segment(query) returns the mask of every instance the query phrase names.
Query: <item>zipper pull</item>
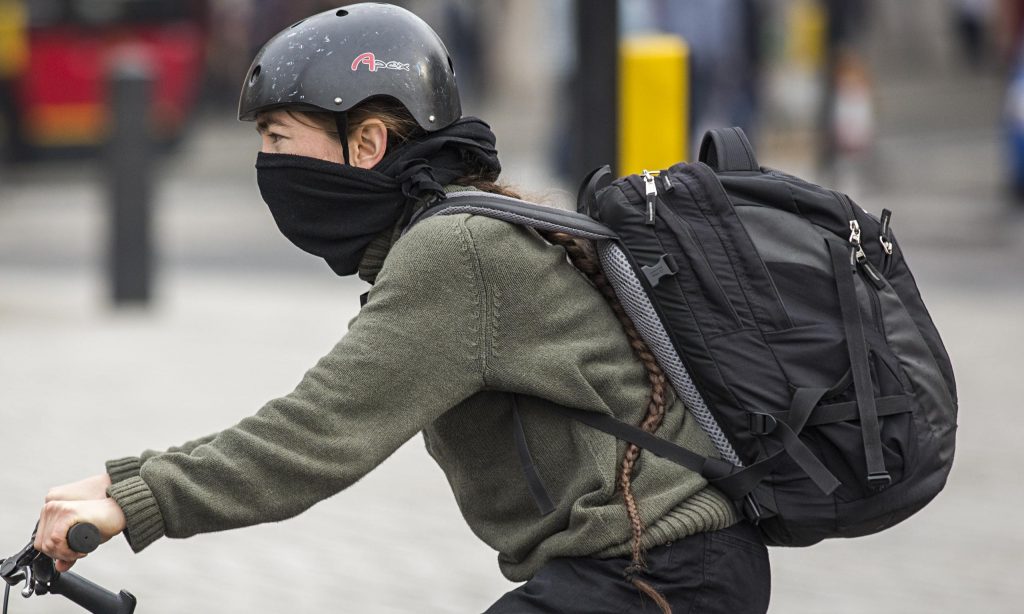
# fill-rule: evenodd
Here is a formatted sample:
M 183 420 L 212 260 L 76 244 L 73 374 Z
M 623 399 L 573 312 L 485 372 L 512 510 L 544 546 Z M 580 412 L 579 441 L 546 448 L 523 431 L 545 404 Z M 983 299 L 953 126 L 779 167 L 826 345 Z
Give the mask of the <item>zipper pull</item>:
M 877 290 L 885 290 L 885 281 L 880 272 L 866 259 L 858 262 L 867 278 Z
M 861 230 L 859 224 L 856 220 L 850 220 L 850 226 L 851 234 L 848 240 L 852 246 L 851 253 L 851 268 L 855 271 L 859 266 L 869 281 L 874 285 L 876 289 L 881 290 L 885 289 L 885 281 L 881 274 L 871 263 L 868 259 L 863 249 L 861 242 Z
M 893 245 L 890 234 L 890 224 L 892 213 L 889 209 L 883 209 L 880 220 L 881 224 L 879 240 L 886 255 L 892 255 L 893 251 Z
M 858 222 L 855 220 L 850 220 L 849 226 L 851 233 L 848 239 L 849 243 L 853 246 L 855 259 L 857 263 L 861 263 L 867 260 L 866 254 L 863 249 L 861 242 L 861 229 Z
M 673 191 L 674 187 L 670 180 L 668 175 L 668 171 L 660 171 L 659 175 L 662 180 L 664 192 L 668 193 Z
M 656 208 L 657 190 L 654 177 L 646 170 L 642 170 L 642 177 L 645 184 L 645 192 L 647 212 L 646 225 L 655 225 L 655 220 Z

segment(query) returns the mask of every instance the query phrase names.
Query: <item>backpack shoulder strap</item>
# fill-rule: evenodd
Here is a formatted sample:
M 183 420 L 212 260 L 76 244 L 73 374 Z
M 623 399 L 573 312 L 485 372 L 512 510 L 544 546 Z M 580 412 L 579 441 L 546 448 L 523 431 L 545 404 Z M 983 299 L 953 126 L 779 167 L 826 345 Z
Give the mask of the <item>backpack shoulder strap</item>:
M 593 239 L 616 239 L 617 235 L 613 230 L 584 214 L 531 203 L 518 199 L 474 190 L 449 193 L 445 199 L 421 211 L 411 219 L 405 231 L 419 222 L 432 216 L 465 213 L 496 218 L 507 222 L 546 231 L 563 232 L 582 238 Z
M 717 172 L 738 171 L 759 171 L 760 168 L 752 147 L 743 130 L 737 126 L 732 128 L 712 129 L 706 132 L 700 145 L 698 160 L 706 164 Z

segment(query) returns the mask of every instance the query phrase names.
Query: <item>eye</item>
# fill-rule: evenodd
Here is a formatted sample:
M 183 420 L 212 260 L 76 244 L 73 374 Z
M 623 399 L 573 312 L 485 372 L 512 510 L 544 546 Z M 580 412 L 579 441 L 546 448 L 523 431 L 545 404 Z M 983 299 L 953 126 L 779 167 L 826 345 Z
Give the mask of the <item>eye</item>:
M 270 132 L 271 133 L 267 133 L 267 137 L 269 138 L 270 142 L 275 144 L 279 142 L 280 140 L 284 138 L 284 137 L 276 133 Z

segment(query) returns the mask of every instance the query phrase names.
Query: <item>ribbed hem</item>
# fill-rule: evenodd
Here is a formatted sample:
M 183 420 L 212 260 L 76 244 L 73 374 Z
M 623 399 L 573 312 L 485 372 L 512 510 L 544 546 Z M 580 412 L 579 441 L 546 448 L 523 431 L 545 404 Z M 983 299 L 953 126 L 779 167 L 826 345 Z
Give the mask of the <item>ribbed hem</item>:
M 384 232 L 377 236 L 367 247 L 364 252 L 358 265 L 358 275 L 361 280 L 371 284 L 375 283 L 376 278 L 383 267 L 383 264 L 395 239 L 395 229 Z
M 642 548 L 647 549 L 685 538 L 690 535 L 729 528 L 740 520 L 731 502 L 715 488 L 708 487 L 691 496 L 679 505 L 651 524 L 645 530 L 642 541 Z M 631 545 L 629 540 L 594 555 L 599 558 L 606 558 L 629 555 L 631 551 Z
M 134 476 L 113 484 L 107 490 L 107 494 L 117 502 L 124 512 L 126 519 L 125 537 L 134 552 L 139 552 L 164 535 L 165 531 L 163 518 L 152 492 L 140 476 Z
M 132 456 L 119 459 L 108 460 L 105 465 L 107 473 L 110 476 L 111 482 L 115 484 L 129 478 L 139 476 L 140 472 L 141 462 L 140 458 Z

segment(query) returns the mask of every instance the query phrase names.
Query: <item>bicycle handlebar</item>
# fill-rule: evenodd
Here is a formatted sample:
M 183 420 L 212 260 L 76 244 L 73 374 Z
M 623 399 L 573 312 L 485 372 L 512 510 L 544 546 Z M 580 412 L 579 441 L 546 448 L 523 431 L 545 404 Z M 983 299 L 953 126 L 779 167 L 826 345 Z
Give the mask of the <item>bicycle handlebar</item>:
M 54 571 L 54 578 L 43 586 L 37 586 L 36 595 L 50 593 L 63 596 L 90 612 L 97 614 L 133 614 L 136 606 L 136 598 L 129 592 L 122 590 L 117 594 L 111 592 L 81 576 L 72 572 L 58 573 Z
M 62 595 L 93 614 L 132 614 L 136 606 L 136 598 L 129 592 L 123 590 L 115 594 L 73 572 L 57 573 L 52 559 L 34 549 L 33 544 L 35 532 L 27 546 L 14 556 L 1 561 L 0 570 L 6 583 L 13 586 L 24 580 L 27 584 L 25 596 L 50 594 Z M 73 526 L 68 532 L 67 539 L 69 547 L 76 552 L 86 554 L 96 549 L 100 542 L 100 533 L 93 524 L 81 523 Z

